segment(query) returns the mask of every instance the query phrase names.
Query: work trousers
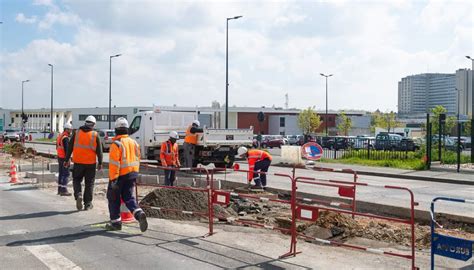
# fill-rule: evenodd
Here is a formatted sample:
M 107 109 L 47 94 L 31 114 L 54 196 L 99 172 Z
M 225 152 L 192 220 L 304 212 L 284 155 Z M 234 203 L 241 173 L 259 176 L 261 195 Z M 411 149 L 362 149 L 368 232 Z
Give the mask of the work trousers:
M 183 144 L 184 156 L 184 167 L 189 168 L 190 168 L 194 167 L 195 153 L 196 145 L 187 143 L 186 142 Z
M 172 170 L 164 170 L 165 181 L 165 185 L 168 186 L 173 186 L 176 176 L 176 171 Z
M 107 190 L 108 207 L 109 209 L 110 219 L 112 223 L 120 223 L 121 221 L 120 211 L 121 203 L 121 198 L 128 209 L 135 217 L 138 212 L 143 211 L 139 207 L 134 196 L 134 190 L 136 179 L 129 179 L 128 175 L 120 176 L 116 181 L 119 188 L 113 191 L 110 181 Z
M 68 180 L 69 174 L 70 176 L 69 168 L 64 167 L 64 163 L 65 159 L 63 158 L 58 158 L 59 171 L 58 182 L 58 192 L 59 194 L 68 192 L 67 188 Z
M 83 195 L 83 199 L 84 205 L 91 203 L 93 199 L 93 193 L 95 180 L 96 168 L 96 164 L 82 164 L 74 163 L 73 174 L 73 180 L 74 196 L 77 201 L 78 197 Z M 84 194 L 82 194 L 82 180 L 85 179 Z
M 255 171 L 254 173 L 255 185 L 257 186 L 261 186 L 266 187 L 267 182 L 266 179 L 266 171 L 267 173 L 272 161 L 268 159 L 264 159 L 255 163 L 254 170 Z M 260 172 L 265 172 L 265 173 L 258 173 Z

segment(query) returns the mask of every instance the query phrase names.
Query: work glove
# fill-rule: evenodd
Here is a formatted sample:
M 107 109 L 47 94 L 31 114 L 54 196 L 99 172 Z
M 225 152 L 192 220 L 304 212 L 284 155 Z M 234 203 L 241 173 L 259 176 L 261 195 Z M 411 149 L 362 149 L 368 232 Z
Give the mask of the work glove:
M 114 192 L 115 192 L 119 190 L 119 186 L 117 182 L 118 182 L 116 179 L 110 182 L 111 188 Z

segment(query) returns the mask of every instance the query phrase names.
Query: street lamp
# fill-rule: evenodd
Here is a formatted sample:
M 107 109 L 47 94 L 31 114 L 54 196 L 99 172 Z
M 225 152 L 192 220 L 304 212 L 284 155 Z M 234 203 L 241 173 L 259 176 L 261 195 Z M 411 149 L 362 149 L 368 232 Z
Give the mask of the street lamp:
M 54 66 L 51 64 L 49 64 L 47 65 L 51 67 L 51 106 L 50 129 L 50 133 L 54 132 L 53 131 L 53 80 Z
M 112 63 L 112 58 L 118 57 L 122 55 L 120 54 L 115 54 L 117 55 L 110 56 L 109 67 L 109 106 L 108 123 L 109 129 L 111 129 L 111 100 L 112 102 L 111 93 L 111 81 Z
M 326 108 L 325 121 L 325 126 L 326 138 L 328 135 L 328 118 L 327 120 L 328 114 L 328 77 L 330 77 L 334 75 L 332 74 L 326 75 L 322 73 L 319 74 L 324 77 L 325 77 L 326 83 Z
M 226 103 L 225 110 L 225 128 L 228 129 L 228 86 L 229 86 L 228 79 L 228 26 L 229 20 L 233 20 L 241 18 L 243 16 L 234 16 L 236 17 L 228 18 L 227 17 L 226 24 L 226 100 L 225 105 Z
M 24 112 L 24 83 L 31 81 L 29 79 L 27 80 L 22 81 L 22 113 L 21 115 L 22 119 L 21 123 L 22 129 L 22 140 L 24 143 L 24 134 L 25 130 L 24 125 L 25 125 L 24 118 L 25 117 Z
M 471 163 L 474 163 L 474 144 L 473 146 L 474 140 L 474 131 L 473 133 L 474 127 L 474 58 L 470 57 L 471 56 L 467 56 L 465 57 L 472 61 L 471 62 L 472 66 L 471 71 L 472 84 L 471 85 L 472 92 L 471 97 L 472 97 L 471 112 Z

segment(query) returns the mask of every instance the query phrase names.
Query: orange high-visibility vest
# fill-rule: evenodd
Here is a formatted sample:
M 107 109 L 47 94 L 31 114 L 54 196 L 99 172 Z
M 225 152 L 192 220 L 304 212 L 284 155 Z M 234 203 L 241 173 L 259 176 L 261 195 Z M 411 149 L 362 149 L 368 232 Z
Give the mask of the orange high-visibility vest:
M 116 180 L 120 176 L 126 175 L 133 172 L 139 172 L 140 160 L 140 148 L 137 142 L 131 138 L 127 135 L 119 135 L 114 138 L 110 148 L 109 159 L 109 181 Z
M 168 139 L 168 141 L 162 143 L 160 151 L 160 158 L 162 166 L 179 166 L 179 154 L 178 145 L 177 143 L 171 144 L 171 143 Z
M 252 149 L 248 151 L 248 157 L 249 168 L 248 179 L 249 181 L 253 179 L 255 164 L 256 162 L 261 161 L 265 159 L 272 160 L 272 157 L 268 152 L 260 150 L 254 149 Z
M 79 129 L 75 135 L 74 146 L 72 155 L 73 155 L 72 159 L 74 163 L 83 164 L 95 164 L 96 162 L 97 134 L 95 131 L 85 132 Z
M 58 158 L 60 158 L 64 159 L 66 156 L 66 150 L 64 149 L 63 140 L 64 138 L 69 136 L 69 133 L 65 132 L 62 132 L 57 138 L 56 142 L 56 146 Z
M 191 127 L 190 125 L 186 131 L 186 134 L 184 142 L 191 144 L 192 144 L 196 145 L 198 140 L 198 134 L 196 133 L 191 133 L 192 124 Z

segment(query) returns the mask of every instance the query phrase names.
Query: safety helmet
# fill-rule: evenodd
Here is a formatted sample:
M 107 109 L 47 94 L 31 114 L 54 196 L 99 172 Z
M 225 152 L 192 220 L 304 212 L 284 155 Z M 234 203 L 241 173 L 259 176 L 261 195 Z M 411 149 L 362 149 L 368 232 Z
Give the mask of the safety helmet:
M 169 133 L 169 137 L 172 138 L 176 139 L 177 140 L 179 139 L 179 135 L 178 134 L 176 131 L 172 131 Z
M 242 146 L 243 147 L 239 147 L 237 152 L 239 156 L 241 156 L 247 153 L 248 151 L 248 149 L 247 148 Z
M 72 129 L 73 128 L 71 124 L 69 123 L 65 123 L 63 127 L 65 129 Z
M 96 119 L 93 115 L 89 115 L 85 120 L 85 122 L 90 122 L 96 124 Z
M 115 123 L 115 128 L 129 128 L 129 124 L 127 120 L 128 119 L 126 119 L 122 117 L 121 117 L 117 119 Z
M 196 124 L 194 125 L 200 126 L 200 122 L 198 120 L 194 120 L 192 123 L 192 124 Z

